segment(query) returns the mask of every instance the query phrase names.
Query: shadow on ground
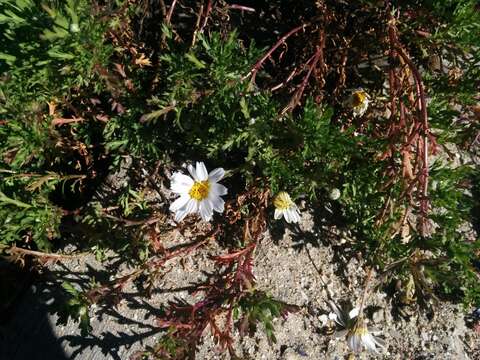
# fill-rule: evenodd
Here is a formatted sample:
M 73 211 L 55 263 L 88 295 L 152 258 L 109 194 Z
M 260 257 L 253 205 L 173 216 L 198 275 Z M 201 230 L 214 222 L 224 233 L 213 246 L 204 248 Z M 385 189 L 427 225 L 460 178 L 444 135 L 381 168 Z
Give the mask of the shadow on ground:
M 71 320 L 65 322 L 58 320 L 67 299 L 60 282 L 50 280 L 61 275 L 62 270 L 51 273 L 47 272 L 39 277 L 24 271 L 3 260 L 0 260 L 1 309 L 0 320 L 0 360 L 49 360 L 84 359 L 101 360 L 106 359 L 127 360 L 133 352 L 142 349 L 144 340 L 158 333 L 158 329 L 152 325 L 140 320 L 136 320 L 135 312 L 141 309 L 154 313 L 150 305 L 129 297 L 125 299 L 128 306 L 126 317 L 113 307 L 97 309 L 96 317 L 92 322 L 92 335 L 82 335 L 78 323 Z M 85 286 L 85 276 L 96 275 L 70 272 L 64 279 L 77 286 Z M 88 271 L 93 272 L 91 267 Z
M 54 331 L 48 311 L 49 300 L 43 297 L 38 286 L 33 283 L 33 274 L 22 270 L 8 262 L 0 260 L 1 278 L 1 285 L 0 292 L 2 296 L 0 327 L 0 359 L 5 360 L 58 360 L 69 359 Z

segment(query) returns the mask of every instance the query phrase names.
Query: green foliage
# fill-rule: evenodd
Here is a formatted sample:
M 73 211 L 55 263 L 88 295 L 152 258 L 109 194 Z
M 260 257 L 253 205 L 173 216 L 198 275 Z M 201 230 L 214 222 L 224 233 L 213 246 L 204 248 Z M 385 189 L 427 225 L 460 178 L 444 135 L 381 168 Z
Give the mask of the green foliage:
M 145 191 L 145 175 L 129 178 L 128 184 L 101 202 L 90 195 L 99 191 L 103 173 L 120 168 L 125 155 L 134 159 L 133 173 L 143 171 L 158 162 L 168 171 L 171 165 L 191 161 L 205 161 L 228 170 L 226 182 L 232 200 L 248 186 L 269 188 L 272 194 L 287 190 L 295 201 L 306 198 L 309 209 L 333 209 L 332 221 L 354 236 L 353 250 L 363 253 L 367 263 L 381 271 L 400 260 L 390 275 L 427 283 L 430 290 L 473 305 L 479 303 L 478 268 L 479 240 L 465 229 L 478 205 L 470 185 L 479 176 L 470 163 L 459 165 L 435 155 L 429 170 L 430 223 L 434 231 L 428 236 L 421 236 L 413 223 L 407 237 L 397 228 L 407 208 L 418 210 L 404 191 L 399 144 L 392 144 L 382 131 L 389 126 L 382 112 L 385 106 L 384 87 L 375 89 L 371 114 L 364 119 L 352 119 L 351 109 L 325 89 L 315 89 L 313 78 L 308 82 L 300 107 L 284 114 L 285 97 L 257 87 L 247 75 L 266 50 L 242 39 L 242 31 L 205 31 L 197 34 L 193 44 L 184 40 L 172 24 L 156 24 L 158 44 L 145 43 L 141 29 L 132 34 L 139 6 L 118 0 L 104 7 L 86 0 L 51 1 L 2 0 L 0 6 L 0 244 L 51 251 L 70 202 L 69 194 L 81 197 L 82 205 L 71 206 L 83 240 L 101 261 L 112 248 L 130 263 L 146 262 L 152 250 L 142 227 L 134 223 L 167 209 L 152 203 Z M 475 1 L 429 1 L 397 3 L 401 16 L 398 26 L 402 43 L 421 73 L 428 96 L 429 124 L 442 152 L 465 150 L 480 129 L 467 110 L 478 101 L 480 17 Z M 262 323 L 270 340 L 274 341 L 273 319 L 283 314 L 287 305 L 256 290 L 242 298 L 235 311 L 243 330 Z M 79 320 L 83 330 L 89 330 L 88 299 L 82 292 L 67 284 L 63 285 L 70 297 L 66 312 Z M 165 336 L 151 353 L 175 359 L 178 350 L 185 346 L 182 339 Z M 344 84 L 344 90 L 375 82 L 355 75 Z M 351 7 L 378 12 L 377 2 L 363 1 Z M 390 163 L 380 157 L 390 145 L 394 150 Z M 268 64 L 264 64 L 257 78 L 268 78 Z M 340 189 L 340 198 L 330 199 L 328 195 L 332 189 Z M 293 64 L 301 74 L 308 65 Z M 104 211 L 104 205 L 115 209 L 114 216 Z M 148 62 L 137 64 L 140 55 L 148 57 Z M 332 60 L 331 49 L 325 49 L 325 57 Z M 383 35 L 373 49 L 382 48 Z M 419 37 L 433 26 L 435 30 Z M 324 94 L 319 104 L 317 93 Z
M 67 323 L 69 317 L 79 321 L 79 325 L 83 335 L 88 334 L 92 329 L 90 322 L 89 311 L 89 307 L 90 303 L 83 293 L 77 289 L 69 282 L 65 282 L 61 285 L 67 294 L 68 294 L 69 298 L 65 304 L 64 308 L 62 311 L 60 320 L 65 324 Z
M 257 100 L 256 94 L 246 94 L 248 86 L 240 79 L 248 70 L 249 66 L 259 54 L 259 50 L 252 46 L 247 49 L 243 48 L 234 32 L 226 39 L 222 39 L 219 34 L 213 34 L 209 40 L 201 36 L 196 46 L 187 52 L 173 49 L 160 57 L 165 75 L 164 92 L 153 97 L 149 102 L 161 108 L 146 115 L 143 119 L 150 121 L 169 113 L 174 113 L 177 130 L 168 135 L 178 139 L 165 139 L 168 141 L 181 140 L 184 147 L 193 153 L 199 151 L 214 159 L 224 158 L 224 152 L 230 154 L 234 151 L 242 150 L 244 144 L 248 141 L 249 135 L 246 131 L 250 120 L 259 114 L 265 121 L 275 115 L 273 107 L 262 94 Z M 246 102 L 251 103 L 249 114 L 246 108 Z M 269 106 L 269 112 L 265 111 Z
M 433 11 L 440 16 L 445 23 L 445 25 L 439 29 L 435 36 L 438 39 L 450 41 L 460 46 L 463 46 L 465 50 L 470 51 L 470 46 L 478 44 L 478 36 L 480 33 L 480 15 L 478 9 L 478 2 L 474 0 L 445 0 L 441 1 L 426 1 Z
M 71 103 L 73 94 L 78 92 L 80 88 L 91 87 L 98 92 L 103 88 L 96 75 L 95 66 L 105 64 L 112 51 L 112 46 L 103 44 L 106 25 L 94 16 L 90 2 L 70 0 L 61 4 L 53 1 L 41 3 L 29 0 L 7 0 L 0 3 L 0 105 L 0 115 L 2 122 L 0 129 L 0 169 L 2 177 L 0 188 L 3 194 L 0 206 L 2 229 L 0 243 L 28 242 L 31 238 L 39 249 L 51 249 L 51 240 L 58 236 L 62 213 L 51 201 L 51 194 L 57 184 L 63 189 L 60 179 L 76 172 L 75 150 L 71 144 L 77 140 L 50 125 L 54 115 L 48 111 L 47 104 L 54 108 L 60 99 Z M 38 183 L 38 179 L 47 177 L 51 180 Z M 14 175 L 5 179 L 4 174 Z M 31 187 L 38 191 L 29 191 Z
M 59 235 L 59 227 L 61 215 L 58 209 L 50 204 L 47 199 L 41 196 L 37 196 L 30 200 L 25 199 L 25 201 L 32 201 L 27 203 L 18 199 L 18 197 L 10 197 L 0 191 L 0 235 L 2 244 L 12 244 L 33 241 L 38 248 L 43 250 L 47 250 L 51 249 L 51 245 L 50 240 Z
M 276 339 L 274 333 L 273 320 L 290 311 L 294 310 L 292 306 L 286 304 L 271 297 L 260 291 L 254 291 L 247 296 L 241 299 L 237 307 L 234 308 L 234 318 L 239 319 L 240 325 L 240 332 L 244 334 L 247 331 L 253 333 L 258 323 L 262 324 L 265 330 L 268 340 L 275 343 Z
M 34 98 L 36 102 L 50 101 L 56 96 L 60 96 L 72 89 L 87 85 L 93 80 L 95 65 L 101 65 L 105 63 L 112 51 L 112 46 L 102 46 L 106 25 L 93 17 L 90 1 L 82 1 L 68 0 L 60 7 L 53 1 L 41 3 L 31 0 L 7 0 L 0 3 L 0 47 L 2 51 L 0 55 L 0 72 L 8 71 L 11 78 L 6 84 L 7 90 L 16 96 L 10 100 L 18 105 L 27 103 Z

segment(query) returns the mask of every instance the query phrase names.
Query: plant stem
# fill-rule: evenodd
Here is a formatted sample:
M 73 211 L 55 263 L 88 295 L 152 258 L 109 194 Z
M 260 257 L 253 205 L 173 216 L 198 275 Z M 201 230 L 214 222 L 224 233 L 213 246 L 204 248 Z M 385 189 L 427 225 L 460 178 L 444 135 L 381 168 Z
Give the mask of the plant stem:
M 7 197 L 4 193 L 0 191 L 0 202 L 1 202 L 17 206 L 18 207 L 27 208 L 31 208 L 32 206 L 32 205 L 24 203 L 24 202 Z
M 0 245 L 0 250 L 6 250 L 10 253 L 17 253 L 25 255 L 31 255 L 37 257 L 41 257 L 61 259 L 70 259 L 75 258 L 86 255 L 90 254 L 87 252 L 76 254 L 69 255 L 69 254 L 47 253 L 31 250 L 22 248 L 15 246 L 10 247 L 5 245 Z
M 250 76 L 251 76 L 251 82 L 254 83 L 257 72 L 260 70 L 264 63 L 280 45 L 281 45 L 291 36 L 301 30 L 303 30 L 310 24 L 303 24 L 291 30 L 279 39 L 269 51 L 259 60 L 257 62 L 252 69 L 242 80 L 244 80 Z

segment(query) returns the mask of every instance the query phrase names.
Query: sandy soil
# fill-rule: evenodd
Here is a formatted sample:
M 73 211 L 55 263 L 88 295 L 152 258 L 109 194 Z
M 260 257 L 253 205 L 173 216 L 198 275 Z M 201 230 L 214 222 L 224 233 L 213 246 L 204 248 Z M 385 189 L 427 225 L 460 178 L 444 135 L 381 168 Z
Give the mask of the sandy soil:
M 237 352 L 245 359 L 347 359 L 349 354 L 345 339 L 330 333 L 326 315 L 331 311 L 328 305 L 329 300 L 342 304 L 357 304 L 361 296 L 366 274 L 359 259 L 341 254 L 348 254 L 349 240 L 321 238 L 325 232 L 315 224 L 311 215 L 305 209 L 301 225 L 297 227 L 288 226 L 284 223 L 276 223 L 273 229 L 266 233 L 256 254 L 255 273 L 258 287 L 282 301 L 298 305 L 301 310 L 275 322 L 277 343 L 270 346 L 261 326 L 253 336 L 239 339 L 236 344 Z M 166 265 L 171 271 L 158 283 L 151 300 L 136 296 L 137 289 L 133 286 L 129 287 L 124 298 L 117 307 L 99 307 L 91 309 L 93 332 L 91 336 L 81 336 L 77 324 L 70 320 L 66 326 L 57 325 L 58 316 L 51 313 L 58 282 L 43 282 L 33 286 L 15 309 L 16 313 L 0 334 L 1 344 L 0 359 L 10 360 L 33 359 L 128 359 L 131 354 L 154 342 L 162 334 L 155 326 L 155 316 L 161 306 L 174 297 L 192 301 L 188 288 L 191 283 L 202 278 L 202 271 L 213 271 L 209 255 L 221 253 L 225 251 L 214 244 L 188 257 L 180 265 L 176 259 Z M 466 325 L 465 313 L 459 305 L 440 303 L 432 320 L 423 314 L 404 318 L 395 316 L 393 298 L 378 290 L 369 299 L 366 311 L 370 325 L 381 331 L 381 337 L 388 343 L 384 354 L 360 354 L 359 359 L 480 359 L 480 337 Z M 110 265 L 98 263 L 93 256 L 52 265 L 50 271 L 55 275 L 80 285 L 93 273 L 99 281 L 110 275 L 103 271 Z M 205 333 L 205 341 L 198 351 L 198 359 L 229 359 L 213 343 L 210 333 Z M 171 241 L 178 244 L 186 240 L 179 236 Z M 124 268 L 116 274 L 128 273 L 129 269 Z

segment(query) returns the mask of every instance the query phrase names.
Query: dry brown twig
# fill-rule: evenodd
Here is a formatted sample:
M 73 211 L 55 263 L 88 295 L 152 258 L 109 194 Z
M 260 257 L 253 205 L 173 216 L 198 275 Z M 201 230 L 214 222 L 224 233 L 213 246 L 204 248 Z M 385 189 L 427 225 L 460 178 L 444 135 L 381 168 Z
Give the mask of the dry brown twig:
M 255 83 L 255 79 L 258 72 L 263 66 L 266 60 L 268 60 L 275 51 L 277 49 L 283 44 L 285 44 L 286 40 L 293 35 L 309 26 L 310 24 L 306 23 L 301 25 L 294 28 L 280 38 L 264 55 L 255 64 L 248 74 L 247 74 L 242 78 L 242 82 L 243 81 L 250 77 L 250 81 L 252 84 Z
M 380 158 L 385 159 L 390 159 L 390 167 L 387 173 L 390 177 L 390 181 L 384 187 L 384 191 L 395 183 L 395 179 L 401 176 L 405 184 L 403 191 L 397 202 L 407 198 L 411 206 L 415 206 L 418 201 L 419 212 L 418 217 L 418 225 L 419 233 L 423 236 L 428 236 L 429 232 L 428 219 L 429 206 L 428 191 L 429 165 L 429 153 L 435 151 L 436 142 L 430 131 L 429 125 L 425 91 L 421 75 L 417 68 L 400 42 L 395 18 L 389 10 L 389 5 L 387 2 L 387 11 L 389 15 L 387 26 L 389 50 L 390 67 L 389 71 L 390 111 L 390 122 L 387 134 L 390 143 L 388 148 Z M 396 171 L 395 156 L 398 150 L 402 159 L 401 172 Z M 385 206 L 379 219 L 380 224 L 387 214 Z
M 320 70 L 320 74 L 315 74 L 319 77 L 322 78 L 325 66 L 324 61 L 324 57 L 323 53 L 325 46 L 325 32 L 321 29 L 319 36 L 319 45 L 318 45 L 315 53 L 311 59 L 307 61 L 308 71 L 303 80 L 300 86 L 293 96 L 289 104 L 283 109 L 281 113 L 282 115 L 292 110 L 300 104 L 303 94 L 313 71 L 316 69 L 318 64 L 321 63 Z
M 75 254 L 48 253 L 23 248 L 15 246 L 0 245 L 0 251 L 5 251 L 6 254 L 15 256 L 19 255 L 20 256 L 30 256 L 47 259 L 53 259 L 57 260 L 66 259 L 73 259 L 85 256 L 89 254 L 88 252 L 84 252 Z
M 168 26 L 171 22 L 171 20 L 177 1 L 177 0 L 173 0 L 171 5 L 168 11 L 167 16 L 165 21 Z
M 254 8 L 241 5 L 235 4 L 231 4 L 227 6 L 229 9 L 242 10 L 240 11 L 255 12 L 256 10 Z

